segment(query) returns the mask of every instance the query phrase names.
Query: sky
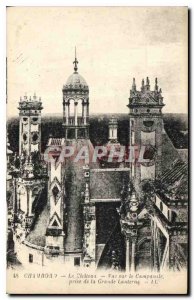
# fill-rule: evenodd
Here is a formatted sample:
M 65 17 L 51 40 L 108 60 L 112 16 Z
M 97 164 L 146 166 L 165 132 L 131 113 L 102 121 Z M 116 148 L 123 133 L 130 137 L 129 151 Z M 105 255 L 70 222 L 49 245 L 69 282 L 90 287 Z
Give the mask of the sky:
M 188 56 L 187 8 L 180 7 L 54 7 L 8 7 L 7 12 L 7 112 L 9 117 L 18 115 L 18 103 L 20 96 L 38 94 L 42 99 L 44 109 L 42 114 L 53 113 L 62 113 L 62 88 L 68 78 L 73 72 L 74 48 L 77 47 L 78 71 L 88 83 L 90 91 L 90 113 L 128 113 L 127 105 L 133 77 L 136 78 L 137 89 L 140 89 L 142 78 L 150 77 L 151 88 L 154 88 L 154 78 L 158 77 L 158 83 L 162 90 L 165 104 L 163 112 L 187 113 L 188 85 L 187 70 Z

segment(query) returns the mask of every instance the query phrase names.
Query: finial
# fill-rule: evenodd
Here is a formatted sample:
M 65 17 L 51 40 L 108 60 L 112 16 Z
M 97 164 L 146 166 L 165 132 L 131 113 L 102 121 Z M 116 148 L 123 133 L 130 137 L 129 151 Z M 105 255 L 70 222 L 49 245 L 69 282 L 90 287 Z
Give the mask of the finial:
M 148 77 L 146 77 L 146 90 L 148 90 L 149 92 L 150 88 L 150 82 Z
M 142 87 L 144 87 L 144 79 L 142 79 Z
M 33 100 L 34 99 L 36 99 L 36 92 L 34 92 Z
M 77 72 L 78 68 L 77 66 L 79 62 L 78 61 L 76 55 L 76 46 L 75 48 L 75 59 L 73 63 L 74 65 L 74 71 Z
M 135 78 L 133 78 L 132 90 L 135 91 L 136 91 L 136 87 Z
M 156 77 L 155 80 L 155 91 L 158 91 L 158 81 Z

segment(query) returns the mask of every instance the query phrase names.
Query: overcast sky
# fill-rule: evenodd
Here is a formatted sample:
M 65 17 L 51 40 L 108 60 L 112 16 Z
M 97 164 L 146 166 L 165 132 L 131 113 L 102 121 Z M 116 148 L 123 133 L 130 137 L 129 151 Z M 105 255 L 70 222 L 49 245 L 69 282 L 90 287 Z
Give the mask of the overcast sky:
M 137 88 L 140 88 L 142 78 L 149 76 L 152 89 L 154 85 L 154 78 L 158 77 L 159 86 L 162 88 L 165 105 L 164 112 L 174 112 L 187 113 L 187 8 L 147 8 L 128 8 L 124 7 L 102 8 L 71 8 L 63 7 L 53 8 L 12 7 L 7 9 L 7 17 L 8 33 L 7 37 L 8 73 L 8 116 L 19 114 L 17 109 L 19 98 L 26 93 L 32 96 L 34 92 L 42 98 L 44 108 L 43 113 L 62 113 L 62 86 L 73 71 L 74 47 L 77 46 L 77 57 L 79 61 L 78 71 L 86 80 L 90 89 L 90 113 L 128 113 L 127 105 L 133 76 L 136 78 Z

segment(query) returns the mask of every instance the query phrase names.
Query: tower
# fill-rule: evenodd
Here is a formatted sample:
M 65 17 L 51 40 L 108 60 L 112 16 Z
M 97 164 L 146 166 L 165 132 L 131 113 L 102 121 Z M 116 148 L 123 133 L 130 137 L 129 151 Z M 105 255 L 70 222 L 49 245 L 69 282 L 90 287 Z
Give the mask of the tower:
M 37 205 L 40 194 L 44 187 L 45 183 L 45 179 L 42 172 L 43 171 L 41 161 L 38 161 L 38 156 L 36 159 L 36 163 L 33 163 L 32 158 L 33 153 L 41 151 L 41 110 L 43 109 L 41 99 L 38 99 L 35 94 L 32 98 L 30 97 L 24 96 L 24 99 L 20 98 L 19 107 L 19 117 L 20 121 L 19 126 L 19 148 L 20 168 L 20 172 L 19 176 L 16 180 L 16 193 L 15 197 L 16 201 L 14 210 L 17 215 L 18 222 L 21 224 L 21 234 L 24 233 L 23 236 L 25 239 L 25 234 L 28 233 L 32 224 L 35 213 L 35 208 Z M 39 175 L 35 174 L 35 164 L 39 166 Z
M 74 72 L 67 80 L 66 84 L 64 85 L 62 90 L 63 94 L 63 123 L 65 130 L 65 139 L 73 139 L 88 138 L 89 132 L 89 92 L 89 88 L 85 80 L 78 72 L 78 61 L 76 55 L 76 50 L 75 52 L 75 59 L 73 63 L 74 65 Z
M 19 126 L 20 130 L 19 135 L 19 155 L 23 154 L 29 156 L 34 152 L 40 152 L 41 150 L 41 111 L 43 109 L 41 99 L 40 97 L 39 100 L 35 94 L 33 97 L 30 97 L 24 96 L 24 99 L 20 98 L 19 107 L 18 106 L 19 112 L 20 123 Z
M 46 235 L 46 250 L 49 255 L 53 250 L 60 255 L 64 255 L 66 264 L 78 266 L 81 265 L 83 250 L 83 221 L 82 217 L 83 211 L 83 200 L 82 193 L 84 184 L 83 167 L 86 163 L 81 160 L 77 162 L 73 162 L 76 155 L 84 146 L 90 148 L 92 146 L 89 140 L 89 88 L 84 78 L 78 72 L 78 62 L 75 52 L 74 69 L 74 73 L 67 79 L 66 83 L 63 87 L 63 116 L 64 138 L 50 138 L 48 144 L 50 156 L 54 159 L 48 163 L 48 174 L 49 178 L 48 191 L 48 199 L 50 215 Z M 72 147 L 74 154 L 70 157 L 59 160 L 60 154 L 66 146 Z
M 109 138 L 108 138 L 110 143 L 113 142 L 113 143 L 117 143 L 117 136 L 118 122 L 116 118 L 112 117 L 109 121 Z
M 139 92 L 136 88 L 135 77 L 133 80 L 132 88 L 130 91 L 130 95 L 129 102 L 128 106 L 130 110 L 130 146 L 136 146 L 140 155 L 138 162 L 131 162 L 131 175 L 136 191 L 139 191 L 142 180 L 153 180 L 159 176 L 161 169 L 162 143 L 162 134 L 163 126 L 162 109 L 164 105 L 163 102 L 162 91 L 158 87 L 157 77 L 155 80 L 155 86 L 153 91 L 150 90 L 150 82 L 148 76 L 146 79 L 146 85 L 143 78 L 142 83 L 141 89 Z

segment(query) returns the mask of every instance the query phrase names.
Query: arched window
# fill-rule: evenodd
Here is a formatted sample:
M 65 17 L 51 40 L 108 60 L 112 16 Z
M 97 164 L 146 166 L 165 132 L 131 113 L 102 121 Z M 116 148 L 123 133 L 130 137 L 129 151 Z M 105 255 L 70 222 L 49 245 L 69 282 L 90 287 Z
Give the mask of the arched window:
M 83 101 L 79 100 L 77 106 L 77 115 L 78 117 L 82 117 L 82 112 L 83 114 L 82 107 L 82 102 Z

